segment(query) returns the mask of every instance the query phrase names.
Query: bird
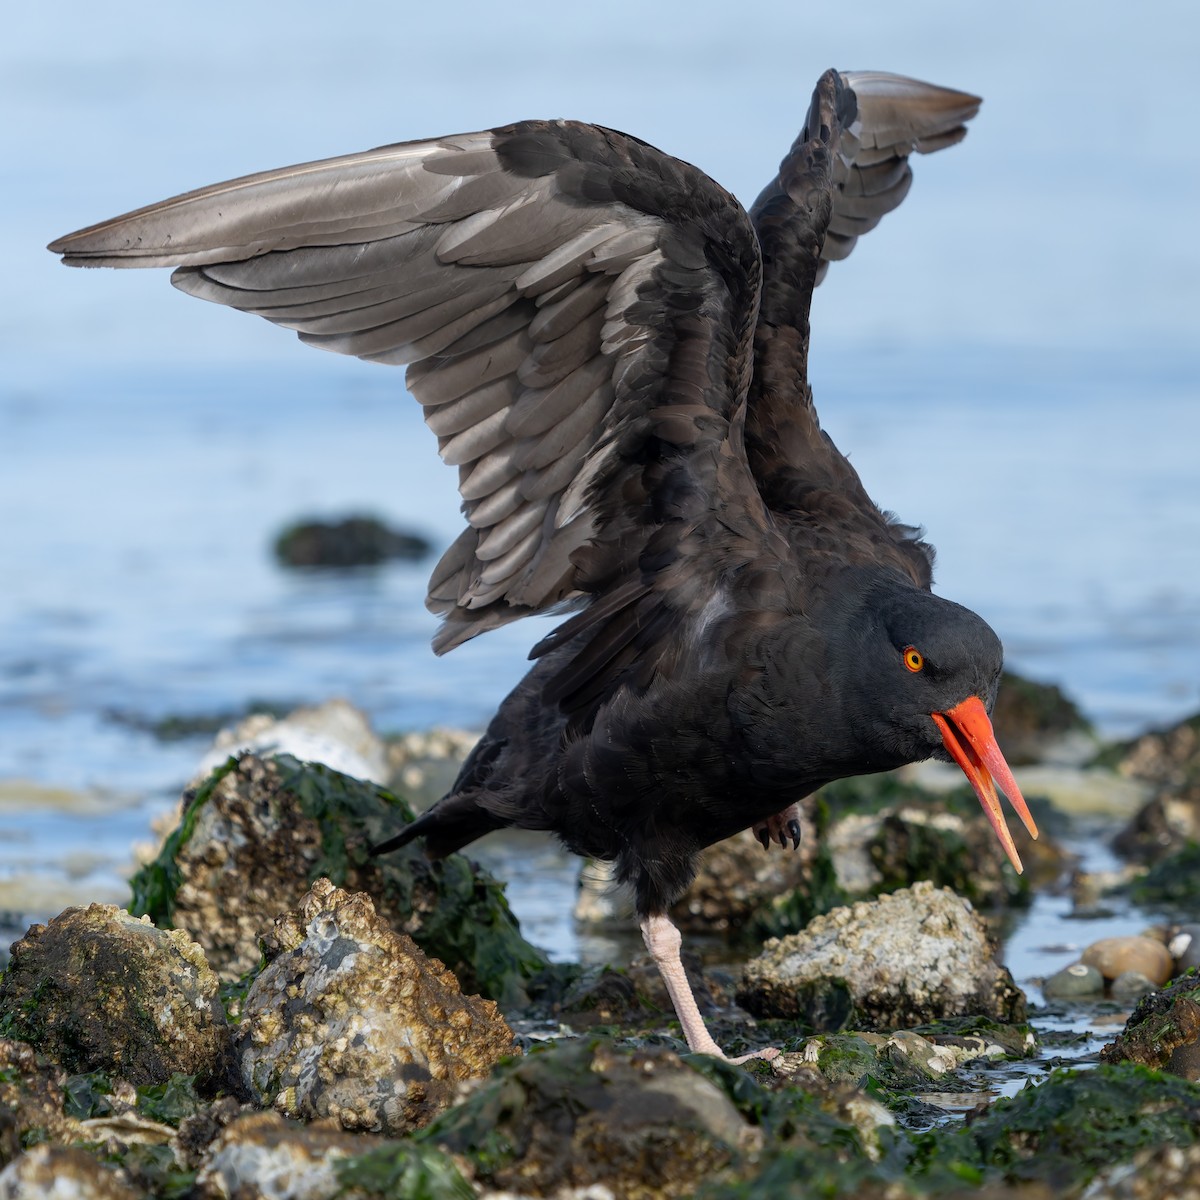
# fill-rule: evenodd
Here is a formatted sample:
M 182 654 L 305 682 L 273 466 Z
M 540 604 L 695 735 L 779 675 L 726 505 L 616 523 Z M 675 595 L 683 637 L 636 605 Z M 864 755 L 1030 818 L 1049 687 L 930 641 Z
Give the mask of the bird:
M 960 765 L 1015 869 L 1022 867 L 999 803 L 997 784 L 1034 837 L 1037 831 L 989 722 L 1004 659 L 1000 639 L 978 614 L 932 592 L 933 552 L 922 532 L 875 505 L 851 464 L 820 426 L 807 373 L 810 304 L 815 286 L 910 190 L 912 157 L 960 142 L 981 98 L 886 72 L 829 70 L 818 79 L 799 135 L 749 211 L 707 174 L 631 135 L 577 120 L 526 120 L 479 132 L 406 142 L 233 179 L 153 204 L 55 240 L 48 248 L 70 266 L 173 267 L 172 283 L 187 294 L 265 317 L 314 347 L 407 368 L 406 381 L 457 480 L 466 525 L 432 573 L 426 606 L 439 617 L 437 653 L 529 614 L 561 613 L 563 620 L 531 649 L 532 667 L 504 700 L 446 796 L 375 851 L 381 854 L 420 837 L 435 859 L 506 826 L 553 832 L 571 852 L 610 863 L 633 894 L 644 940 L 664 979 L 690 1050 L 725 1057 L 703 1021 L 680 961 L 681 935 L 667 913 L 691 880 L 700 850 L 749 828 L 767 845 L 800 844 L 798 801 L 828 782 L 936 757 Z

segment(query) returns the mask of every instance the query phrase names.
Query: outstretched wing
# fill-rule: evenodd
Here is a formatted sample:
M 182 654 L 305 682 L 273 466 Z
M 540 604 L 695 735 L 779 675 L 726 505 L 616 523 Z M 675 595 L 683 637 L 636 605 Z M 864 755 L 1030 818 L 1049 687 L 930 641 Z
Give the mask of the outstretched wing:
M 832 530 L 849 557 L 890 558 L 921 585 L 929 585 L 932 553 L 911 528 L 897 524 L 872 504 L 854 470 L 820 428 L 807 379 L 809 312 L 813 291 L 832 261 L 847 257 L 858 240 L 904 200 L 912 180 L 910 154 L 936 151 L 959 142 L 982 101 L 978 97 L 883 72 L 827 72 L 819 80 L 805 124 L 773 180 L 750 209 L 763 252 L 764 273 L 746 437 L 748 459 L 769 509 L 793 517 L 793 541 L 803 521 L 815 539 Z
M 690 588 L 699 595 L 720 570 L 720 544 L 741 519 L 760 526 L 766 519 L 740 450 L 740 427 L 761 269 L 756 237 L 741 206 L 700 171 L 625 135 L 591 125 L 560 121 L 520 123 L 495 130 L 403 144 L 245 177 L 179 196 L 56 240 L 49 248 L 76 266 L 176 266 L 171 282 L 193 295 L 261 315 L 318 347 L 408 368 L 407 382 L 439 440 L 441 456 L 457 468 L 467 527 L 433 571 L 427 604 L 445 618 L 434 647 L 441 652 L 488 628 L 599 592 L 605 599 L 569 625 L 572 634 L 608 621 L 598 662 L 573 677 L 581 687 L 648 624 L 647 613 L 675 586 L 680 604 L 689 603 L 682 560 L 693 557 Z M 706 522 L 714 525 L 713 540 L 693 536 Z
M 901 205 L 912 183 L 911 154 L 932 153 L 956 144 L 966 136 L 966 123 L 977 114 L 982 101 L 979 97 L 885 72 L 841 72 L 840 81 L 854 103 L 840 127 L 831 163 L 833 194 L 832 210 L 822 246 L 817 282 L 823 278 L 830 262 L 848 257 L 859 237 L 873 229 L 887 213 Z M 791 154 L 781 166 L 781 173 L 795 169 Z

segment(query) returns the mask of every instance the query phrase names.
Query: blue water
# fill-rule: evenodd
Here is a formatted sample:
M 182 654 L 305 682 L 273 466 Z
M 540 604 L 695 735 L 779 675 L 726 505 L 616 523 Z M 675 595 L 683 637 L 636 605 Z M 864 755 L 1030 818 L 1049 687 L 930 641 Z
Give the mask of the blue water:
M 129 844 L 188 778 L 203 741 L 162 744 L 136 728 L 139 720 L 239 708 L 252 698 L 295 703 L 346 695 L 385 729 L 481 723 L 521 671 L 537 622 L 497 632 L 437 661 L 427 647 L 434 624 L 421 605 L 427 563 L 334 578 L 282 574 L 268 559 L 271 536 L 296 515 L 370 509 L 447 542 L 457 530 L 456 494 L 397 372 L 310 351 L 281 329 L 173 293 L 163 273 L 66 271 L 41 247 L 55 235 L 180 190 L 267 166 L 534 115 L 585 117 L 632 131 L 700 165 L 750 201 L 796 133 L 813 79 L 825 65 L 885 67 L 980 91 L 987 101 L 964 146 L 917 164 L 913 194 L 822 286 L 814 316 L 813 380 L 824 421 L 881 504 L 926 527 L 939 550 L 939 589 L 988 616 L 1018 669 L 1062 683 L 1108 732 L 1126 732 L 1200 708 L 1199 236 L 1200 162 L 1183 115 L 1200 111 L 1195 10 L 1184 4 L 1010 4 L 983 15 L 950 3 L 762 6 L 733 22 L 727 5 L 612 3 L 590 14 L 553 4 L 412 8 L 369 1 L 335 17 L 327 6 L 267 3 L 155 9 L 124 0 L 102 6 L 27 6 L 6 15 L 0 57 L 0 252 L 5 266 L 0 351 L 0 908 L 20 906 L 22 881 L 52 872 L 67 896 L 116 895 Z M 65 811 L 26 784 L 84 795 L 90 812 Z

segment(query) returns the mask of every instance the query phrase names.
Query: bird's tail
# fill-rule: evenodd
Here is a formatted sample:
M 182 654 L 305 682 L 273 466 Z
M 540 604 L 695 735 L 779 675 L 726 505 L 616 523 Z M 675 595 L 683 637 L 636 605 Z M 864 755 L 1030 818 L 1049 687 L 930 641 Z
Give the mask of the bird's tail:
M 385 854 L 400 848 L 419 838 L 424 838 L 426 853 L 433 859 L 445 857 L 487 833 L 509 824 L 480 806 L 472 794 L 450 793 L 393 837 L 371 848 L 372 856 Z

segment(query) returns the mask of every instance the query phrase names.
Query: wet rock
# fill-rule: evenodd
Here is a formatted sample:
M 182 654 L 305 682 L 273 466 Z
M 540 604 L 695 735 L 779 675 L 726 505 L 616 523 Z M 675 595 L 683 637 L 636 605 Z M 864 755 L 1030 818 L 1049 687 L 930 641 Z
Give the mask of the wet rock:
M 900 1090 L 938 1080 L 969 1062 L 1002 1058 L 1009 1052 L 998 1043 L 983 1037 L 962 1038 L 940 1044 L 914 1031 L 900 1030 L 888 1035 L 868 1031 L 824 1035 L 807 1040 L 801 1050 L 804 1061 L 812 1064 L 829 1082 L 864 1087 L 871 1081 L 888 1089 Z
M 1200 840 L 1200 713 L 1169 728 L 1150 732 L 1129 742 L 1119 744 L 1103 752 L 1100 760 L 1122 775 L 1151 785 L 1158 792 L 1137 814 L 1116 840 L 1116 847 L 1123 855 L 1144 862 L 1154 862 L 1179 849 L 1186 843 Z
M 1122 1033 L 1100 1052 L 1104 1062 L 1131 1062 L 1171 1072 L 1193 1081 L 1200 1079 L 1200 969 L 1193 969 L 1160 991 L 1144 997 L 1133 1011 Z
M 1152 980 L 1138 971 L 1124 971 L 1112 981 L 1111 988 L 1112 997 L 1116 1000 L 1126 1002 L 1134 1000 L 1155 990 L 1158 985 Z
M 742 931 L 779 897 L 801 890 L 809 891 L 818 850 L 818 840 L 810 805 L 801 804 L 801 845 L 793 851 L 790 840 L 786 848 L 773 843 L 767 851 L 749 830 L 707 848 L 701 853 L 694 882 L 671 910 L 671 918 L 682 930 L 695 932 Z
M 629 1026 L 643 1018 L 651 1009 L 630 974 L 607 966 L 593 966 L 584 969 L 571 981 L 554 1007 L 555 1015 L 576 1031 L 600 1025 L 609 1026 L 616 1025 Z
M 203 951 L 181 931 L 165 931 L 114 906 L 97 904 L 66 910 L 47 925 L 34 925 L 13 948 L 11 962 L 0 983 L 0 1019 L 12 1037 L 29 1042 L 72 1072 L 109 1071 L 136 1086 L 163 1083 L 174 1073 L 194 1075 L 209 1085 L 225 1080 L 229 1064 L 230 1036 L 218 995 L 218 980 L 205 961 Z
M 947 887 L 979 906 L 994 907 L 1029 901 L 1030 885 L 1025 875 L 1017 875 L 1001 849 L 986 818 L 977 810 L 967 815 L 947 810 L 944 803 L 918 806 L 906 805 L 883 813 L 866 849 L 879 881 L 876 890 L 890 891 L 924 880 Z
M 996 964 L 986 927 L 968 903 L 950 891 L 919 882 L 914 887 L 817 917 L 803 932 L 768 942 L 762 954 L 746 966 L 737 1001 L 755 1016 L 799 1019 L 815 1029 L 835 1031 L 854 1024 L 896 1029 L 948 1016 L 978 1013 L 1010 1022 L 1024 1017 L 1024 998 L 1006 970 Z
M 1143 875 L 1130 884 L 1128 891 L 1134 902 L 1147 907 L 1173 909 L 1185 908 L 1194 911 L 1200 909 L 1200 842 L 1188 841 L 1180 848 L 1157 862 Z
M 1042 985 L 1043 994 L 1047 1000 L 1060 999 L 1095 998 L 1103 995 L 1104 977 L 1096 967 L 1080 962 L 1076 962 L 1048 977 Z
M 1005 671 L 991 718 L 998 742 L 1009 764 L 1015 766 L 1065 757 L 1077 761 L 1094 753 L 1095 739 L 1094 730 L 1073 701 L 1056 685 L 1035 682 L 1010 671 Z
M 201 782 L 231 756 L 287 754 L 300 761 L 321 763 L 343 774 L 384 785 L 389 781 L 391 770 L 387 746 L 374 732 L 366 715 L 344 700 L 334 699 L 316 706 L 299 707 L 283 716 L 262 712 L 249 714 L 231 728 L 222 729 L 216 736 L 213 748 L 199 764 L 193 783 Z
M 1174 973 L 1179 974 L 1200 965 L 1200 924 L 1189 923 L 1174 927 L 1170 932 L 1167 946 L 1175 961 Z
M 1166 795 L 1159 795 L 1147 800 L 1113 841 L 1114 849 L 1125 858 L 1144 864 L 1154 864 L 1166 858 L 1190 842 L 1200 841 L 1200 804 L 1194 799 L 1184 799 Z
M 1148 1148 L 1138 1153 L 1131 1161 L 1101 1172 L 1087 1189 L 1086 1200 L 1200 1200 L 1200 1143 L 1185 1147 L 1171 1145 Z
M 1144 869 L 1131 865 L 1112 870 L 1092 871 L 1077 870 L 1072 873 L 1070 881 L 1070 891 L 1073 904 L 1073 916 L 1078 919 L 1108 913 L 1112 907 L 1110 897 L 1117 893 L 1126 892 L 1132 883 L 1144 874 Z
M 471 1164 L 477 1184 L 532 1196 L 555 1196 L 565 1189 L 600 1185 L 626 1200 L 693 1196 L 730 1166 L 738 1150 L 757 1141 L 758 1136 L 724 1091 L 663 1047 L 627 1050 L 593 1037 L 537 1047 L 523 1059 L 504 1065 L 463 1103 L 442 1115 L 423 1137 Z
M 1090 945 L 1079 958 L 1082 963 L 1096 968 L 1109 982 L 1127 972 L 1137 972 L 1149 978 L 1154 985 L 1164 983 L 1171 977 L 1173 966 L 1171 954 L 1162 943 L 1145 936 L 1103 938 Z
M 65 1074 L 58 1066 L 37 1055 L 29 1044 L 9 1039 L 0 1039 L 0 1167 L 17 1157 L 31 1140 L 46 1140 L 57 1143 L 75 1140 L 79 1135 L 79 1123 L 64 1114 L 62 1084 Z
M 908 1175 L 922 1193 L 940 1180 L 944 1189 L 951 1180 L 969 1178 L 968 1171 L 1009 1185 L 1044 1179 L 1056 1187 L 1056 1195 L 1079 1196 L 1097 1171 L 1133 1161 L 1138 1153 L 1154 1153 L 1169 1145 L 1184 1147 L 1196 1143 L 1200 1118 L 1200 1087 L 1123 1062 L 1117 1065 L 1103 1064 L 1091 1071 L 1055 1071 L 1037 1087 L 1027 1087 L 1012 1098 L 999 1100 L 958 1129 L 920 1136 L 921 1153 Z
M 118 1170 L 101 1164 L 94 1156 L 80 1149 L 43 1144 L 35 1146 L 0 1171 L 0 1200 L 125 1200 L 139 1200 L 144 1194 L 129 1185 Z
M 1099 756 L 1102 763 L 1113 768 L 1123 775 L 1144 780 L 1182 795 L 1191 794 L 1192 786 L 1200 786 L 1200 712 L 1162 730 L 1151 731 L 1132 740 L 1108 748 Z
M 479 991 L 508 1004 L 524 1001 L 524 983 L 546 967 L 546 957 L 522 938 L 499 885 L 459 854 L 431 864 L 417 845 L 374 859 L 369 850 L 413 817 L 406 803 L 386 790 L 315 764 L 247 755 L 216 770 L 188 799 L 180 825 L 167 840 L 157 859 L 133 878 L 133 909 L 188 931 L 202 945 L 215 971 L 231 981 L 259 966 L 258 938 L 279 913 L 295 906 L 313 881 L 323 876 L 348 889 L 368 892 L 394 930 L 408 934 L 429 954 L 444 961 L 468 991 Z
M 244 1115 L 226 1126 L 211 1144 L 196 1178 L 196 1193 L 205 1200 L 330 1200 L 341 1193 L 343 1185 L 337 1167 L 364 1149 L 363 1139 L 333 1128 L 302 1126 L 269 1112 Z
M 1062 868 L 1063 854 L 1048 833 L 1046 806 L 1034 800 L 1044 836 L 1035 843 L 1018 824 L 1012 831 L 1028 872 L 1019 877 L 1009 864 L 972 792 L 957 783 L 949 790 L 934 791 L 911 781 L 902 771 L 887 775 L 842 781 L 819 792 L 834 815 L 825 838 L 837 881 L 847 897 L 858 899 L 926 880 L 952 889 L 978 905 L 992 907 L 1028 902 L 1030 891 L 1029 876 L 1056 875 Z
M 279 918 L 267 943 L 268 964 L 253 983 L 245 999 L 236 1045 L 243 1080 L 258 1102 L 303 1119 L 331 1117 L 348 1130 L 398 1132 L 422 1125 L 451 1101 L 458 1081 L 483 1077 L 501 1057 L 514 1052 L 513 1037 L 493 1001 L 463 995 L 454 976 L 438 961 L 427 959 L 410 938 L 395 933 L 377 915 L 368 895 L 347 893 L 319 879 L 295 911 Z
M 379 564 L 390 559 L 417 561 L 429 554 L 432 546 L 427 539 L 415 533 L 391 529 L 378 518 L 370 516 L 354 516 L 335 522 L 312 520 L 300 521 L 284 529 L 274 543 L 274 555 L 282 566 L 340 568 Z

